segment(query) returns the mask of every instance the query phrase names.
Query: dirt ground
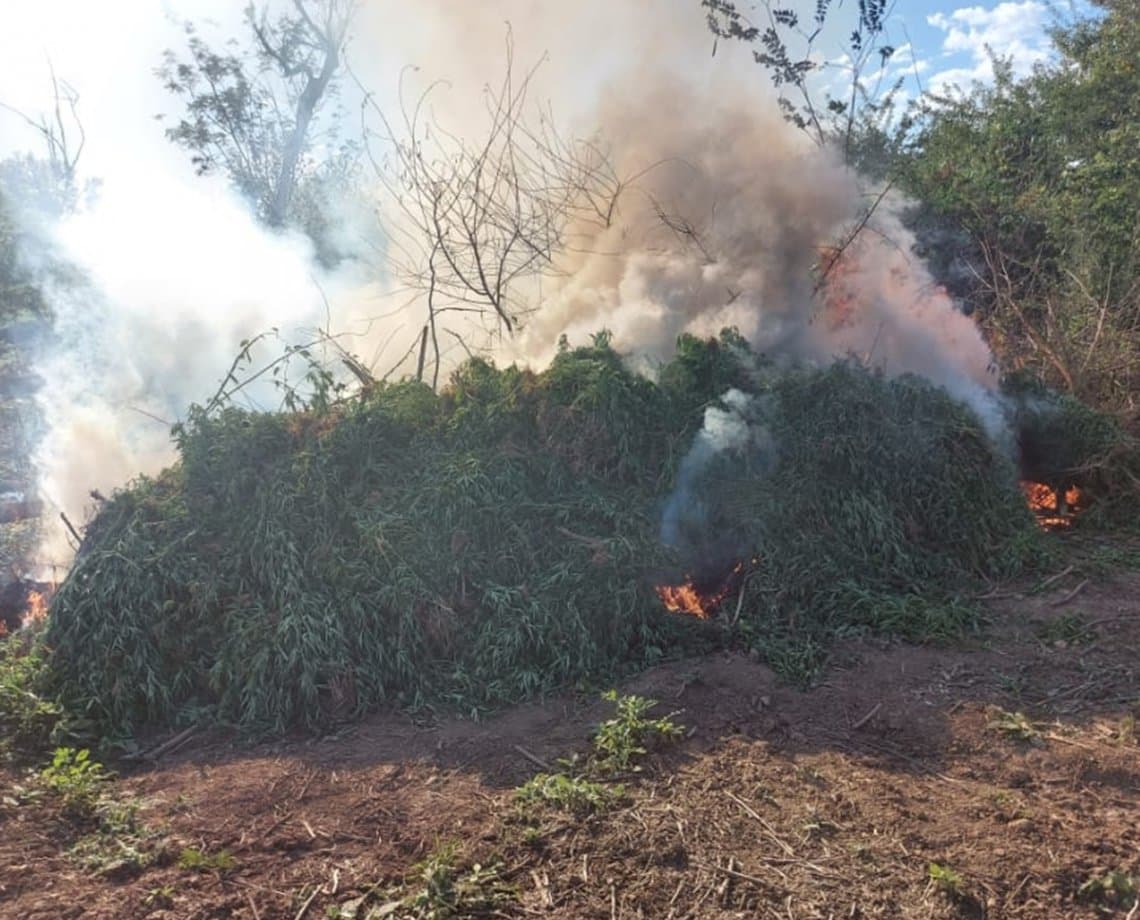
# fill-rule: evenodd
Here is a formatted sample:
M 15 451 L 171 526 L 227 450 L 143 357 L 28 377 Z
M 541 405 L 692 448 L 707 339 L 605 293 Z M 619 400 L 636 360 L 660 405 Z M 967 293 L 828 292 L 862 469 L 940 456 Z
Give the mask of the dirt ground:
M 456 916 L 587 918 L 769 917 L 774 918 L 1076 918 L 1140 916 L 1140 752 L 1134 719 L 1140 715 L 1140 573 L 1089 576 L 1072 570 L 1051 582 L 1003 587 L 986 600 L 989 624 L 967 647 L 930 648 L 861 641 L 843 645 L 820 684 L 804 693 L 744 656 L 722 655 L 657 668 L 620 688 L 654 698 L 686 728 L 686 738 L 651 755 L 642 774 L 627 780 L 628 800 L 607 813 L 579 818 L 547 807 L 521 812 L 513 791 L 547 763 L 587 748 L 595 725 L 613 710 L 607 702 L 572 696 L 514 709 L 482 723 L 454 720 L 422 725 L 403 715 L 381 715 L 322 739 L 298 738 L 250 748 L 222 735 L 184 737 L 182 747 L 142 767 L 123 768 L 112 795 L 138 804 L 139 841 L 93 844 L 49 799 L 21 794 L 27 779 L 10 773 L 0 807 L 0 916 L 15 918 L 362 918 L 421 884 L 415 866 L 453 842 L 457 870 L 481 872 L 505 893 L 496 904 Z M 146 860 L 116 859 L 116 849 L 145 849 Z

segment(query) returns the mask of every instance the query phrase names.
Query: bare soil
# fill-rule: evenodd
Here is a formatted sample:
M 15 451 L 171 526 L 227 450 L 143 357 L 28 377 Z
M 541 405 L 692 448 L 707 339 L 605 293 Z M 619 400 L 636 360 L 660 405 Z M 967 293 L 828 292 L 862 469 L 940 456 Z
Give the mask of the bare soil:
M 123 768 L 112 794 L 121 801 L 137 800 L 150 840 L 146 867 L 84 854 L 84 831 L 49 798 L 22 794 L 27 778 L 10 772 L 0 812 L 0 916 L 16 918 L 319 918 L 351 914 L 352 901 L 372 891 L 372 905 L 416 889 L 415 864 L 454 841 L 458 867 L 492 866 L 514 894 L 496 907 L 457 915 L 506 917 L 1039 918 L 1138 917 L 1140 873 L 1140 753 L 1134 719 L 1140 715 L 1140 572 L 1089 578 L 1071 573 L 1050 583 L 1005 588 L 986 601 L 991 621 L 966 647 L 934 648 L 859 641 L 838 648 L 821 684 L 805 692 L 778 681 L 768 669 L 744 656 L 720 655 L 658 667 L 619 689 L 656 698 L 688 731 L 683 741 L 650 755 L 621 807 L 581 818 L 548 808 L 521 812 L 513 792 L 545 763 L 587 749 L 596 723 L 610 715 L 611 705 L 574 695 L 516 708 L 481 723 L 451 719 L 423 725 L 404 715 L 380 715 L 323 739 L 297 738 L 250 747 L 220 734 L 190 737 L 181 748 L 143 767 Z M 232 867 L 193 870 L 178 861 L 186 848 L 205 855 L 230 854 Z

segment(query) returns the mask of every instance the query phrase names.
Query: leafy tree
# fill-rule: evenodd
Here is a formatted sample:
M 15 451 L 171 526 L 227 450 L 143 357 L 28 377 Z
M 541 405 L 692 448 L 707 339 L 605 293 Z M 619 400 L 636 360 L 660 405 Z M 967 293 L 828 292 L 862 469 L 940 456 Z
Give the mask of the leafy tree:
M 336 262 L 340 255 L 328 232 L 330 219 L 325 205 L 334 189 L 351 179 L 358 159 L 353 144 L 339 143 L 334 129 L 321 116 L 336 93 L 344 65 L 344 52 L 356 7 L 356 0 L 291 0 L 290 11 L 271 18 L 267 9 L 248 4 L 244 16 L 250 35 L 250 47 L 240 50 L 234 42 L 221 52 L 207 44 L 192 23 L 187 23 L 188 61 L 168 49 L 158 72 L 168 90 L 186 102 L 184 116 L 166 132 L 171 140 L 188 150 L 200 174 L 223 172 L 252 204 L 260 220 L 272 227 L 299 226 L 314 240 L 323 262 Z
M 718 39 L 738 40 L 753 45 L 753 59 L 767 70 L 785 118 L 809 134 L 820 144 L 841 141 L 847 160 L 851 160 L 854 130 L 862 106 L 875 106 L 882 86 L 867 86 L 863 78 L 869 64 L 878 58 L 880 79 L 885 65 L 894 53 L 894 47 L 885 41 L 885 25 L 889 10 L 887 0 L 859 0 L 855 21 L 848 39 L 847 65 L 851 76 L 848 98 L 825 97 L 822 107 L 812 92 L 811 77 L 826 65 L 818 59 L 815 44 L 832 10 L 833 0 L 816 0 L 814 10 L 805 23 L 797 11 L 762 0 L 759 6 L 762 16 L 762 25 L 753 24 L 732 0 L 701 0 L 708 27 Z
M 1132 407 L 1140 377 L 1140 52 L 1140 24 L 1134 2 L 1103 3 L 1103 14 L 1057 29 L 1053 36 L 1060 59 L 1018 80 L 1007 63 L 995 62 L 995 82 L 958 96 L 926 99 L 917 115 L 917 128 L 893 166 L 903 187 L 924 204 L 916 218 L 944 266 L 953 261 L 969 267 L 968 295 L 978 304 L 989 335 L 1009 367 L 1033 367 L 1050 383 L 1103 406 Z

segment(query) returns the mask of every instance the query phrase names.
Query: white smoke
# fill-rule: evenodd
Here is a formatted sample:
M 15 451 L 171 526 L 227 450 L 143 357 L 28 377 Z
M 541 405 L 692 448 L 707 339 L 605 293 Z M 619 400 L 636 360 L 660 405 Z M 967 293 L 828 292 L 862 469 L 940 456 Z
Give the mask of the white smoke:
M 708 337 L 731 325 L 759 352 L 770 358 L 825 364 L 849 356 L 889 375 L 919 373 L 971 405 L 997 437 L 1003 424 L 992 395 L 998 383 L 993 357 L 977 326 L 933 280 L 925 265 L 912 252 L 913 238 L 896 215 L 901 203 L 885 196 L 877 203 L 855 174 L 787 125 L 774 107 L 727 94 L 711 104 L 671 78 L 636 81 L 646 91 L 614 91 L 602 109 L 602 126 L 620 175 L 647 171 L 625 197 L 612 226 L 579 228 L 576 253 L 559 265 L 559 281 L 516 347 L 525 355 L 549 356 L 561 334 L 578 341 L 602 326 L 612 331 L 618 348 L 655 360 L 667 358 L 681 332 Z
M 506 22 L 513 24 L 516 68 L 527 70 L 546 53 L 531 94 L 573 133 L 598 136 L 618 175 L 640 177 L 624 191 L 609 225 L 581 222 L 568 228 L 572 245 L 530 295 L 539 312 L 499 356 L 541 366 L 564 336 L 578 343 L 603 327 L 612 330 L 617 347 L 648 364 L 668 357 L 680 332 L 711 336 L 732 325 L 769 358 L 825 363 L 850 355 L 889 374 L 920 373 L 971 404 L 997 433 L 994 361 L 977 328 L 932 281 L 896 215 L 900 204 L 885 197 L 861 234 L 849 239 L 875 197 L 848 169 L 783 121 L 746 49 L 723 47 L 716 57 L 695 0 L 587 0 L 575 5 L 498 0 L 469 5 L 437 0 L 397 7 L 374 0 L 365 3 L 350 55 L 355 74 L 391 109 L 401 68 L 417 64 L 423 86 L 441 78 L 453 82 L 432 100 L 444 127 L 477 136 L 483 116 L 482 88 L 503 76 Z M 323 278 L 318 292 L 308 244 L 260 228 L 222 182 L 199 179 L 152 118 L 167 102 L 153 71 L 165 47 L 180 47 L 179 21 L 212 13 L 236 36 L 238 7 L 215 0 L 165 3 L 130 0 L 128 30 L 104 11 L 44 16 L 42 45 L 51 49 L 55 23 L 92 76 L 84 82 L 63 53 L 53 63 L 83 90 L 91 172 L 106 179 L 100 199 L 58 229 L 59 251 L 85 273 L 87 284 L 50 288 L 62 349 L 41 368 L 47 383 L 41 396 L 51 429 L 39 452 L 45 493 L 53 504 L 80 520 L 89 488 L 108 492 L 139 472 L 153 473 L 172 458 L 167 424 L 213 393 L 242 340 L 274 326 L 290 337 L 298 328 L 326 327 L 356 335 L 346 342 L 369 363 L 390 361 L 423 327 L 423 301 L 397 304 L 343 280 Z M 714 443 L 735 444 L 732 402 L 707 419 Z M 849 241 L 833 266 L 825 248 Z M 130 47 L 121 55 L 105 51 L 124 39 Z
M 773 446 L 770 434 L 759 418 L 760 400 L 736 389 L 730 389 L 720 397 L 720 405 L 708 406 L 705 410 L 703 426 L 678 468 L 676 485 L 662 512 L 661 538 L 664 544 L 677 550 L 691 550 L 691 533 L 702 534 L 702 543 L 707 542 L 704 533 L 709 511 L 696 492 L 699 479 L 714 459 L 724 453 L 749 454 L 771 460 Z
M 196 180 L 192 186 L 159 174 L 106 183 L 94 204 L 61 222 L 56 233 L 56 254 L 79 272 L 79 279 L 45 289 L 54 313 L 54 347 L 38 366 L 45 383 L 38 398 L 48 429 L 37 456 L 42 492 L 50 507 L 80 523 L 91 489 L 109 492 L 139 473 L 154 474 L 174 458 L 170 429 L 192 402 L 205 402 L 215 390 L 242 342 L 276 326 L 287 342 L 324 323 L 324 306 L 311 276 L 309 243 L 301 238 L 267 234 L 220 182 Z M 44 548 L 45 562 L 67 559 L 65 536 L 56 528 Z M 264 390 L 249 397 L 272 397 Z

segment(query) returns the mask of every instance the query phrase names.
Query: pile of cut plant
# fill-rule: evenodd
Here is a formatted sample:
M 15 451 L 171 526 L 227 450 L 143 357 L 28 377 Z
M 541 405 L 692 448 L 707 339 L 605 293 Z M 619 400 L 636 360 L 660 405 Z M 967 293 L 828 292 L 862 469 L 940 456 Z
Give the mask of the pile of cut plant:
M 563 350 L 541 374 L 472 360 L 438 393 L 416 382 L 379 385 L 321 412 L 258 413 L 230 407 L 193 410 L 175 433 L 181 459 L 161 475 L 137 480 L 108 500 L 88 526 L 74 567 L 54 598 L 47 635 L 56 690 L 114 734 L 208 718 L 259 732 L 322 726 L 383 706 L 442 706 L 472 712 L 567 687 L 594 687 L 666 659 L 725 645 L 750 646 L 787 676 L 807 678 L 819 667 L 831 637 L 867 631 L 922 640 L 952 637 L 974 626 L 976 612 L 963 598 L 977 592 L 979 579 L 1016 573 L 1039 549 L 1042 538 L 1020 492 L 1013 462 L 993 445 L 971 411 L 934 386 L 912 377 L 888 379 L 848 363 L 779 372 L 761 366 L 737 335 L 715 340 L 681 339 L 676 357 L 651 380 L 631 372 L 603 335 L 590 347 Z M 754 438 L 720 452 L 688 482 L 679 540 L 662 540 L 663 513 L 677 497 L 679 471 L 707 417 L 725 395 L 749 401 Z M 666 611 L 658 589 L 714 562 L 732 582 L 716 616 L 705 620 Z

